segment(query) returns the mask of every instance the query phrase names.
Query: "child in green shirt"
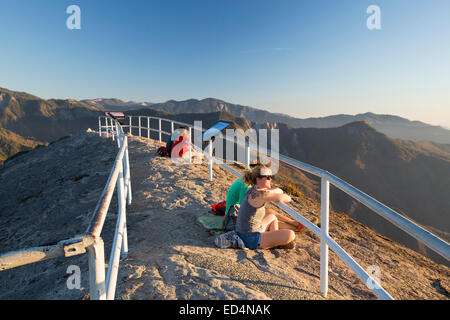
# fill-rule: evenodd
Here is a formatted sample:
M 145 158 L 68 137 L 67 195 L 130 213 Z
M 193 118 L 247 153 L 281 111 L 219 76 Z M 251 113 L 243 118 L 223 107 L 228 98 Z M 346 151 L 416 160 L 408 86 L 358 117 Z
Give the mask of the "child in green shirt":
M 226 208 L 225 215 L 227 215 L 230 208 L 232 206 L 236 204 L 240 204 L 244 196 L 248 189 L 252 188 L 251 187 L 250 185 L 246 185 L 243 180 L 239 178 L 232 184 L 227 193 L 226 202 Z

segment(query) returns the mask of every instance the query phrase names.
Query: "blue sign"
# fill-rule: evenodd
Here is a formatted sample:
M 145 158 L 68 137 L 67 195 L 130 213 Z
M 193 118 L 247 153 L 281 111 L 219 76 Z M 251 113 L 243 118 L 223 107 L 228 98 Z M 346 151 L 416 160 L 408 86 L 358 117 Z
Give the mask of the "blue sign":
M 231 124 L 231 122 L 223 121 L 219 121 L 212 126 L 206 131 L 203 134 L 203 141 L 207 141 L 211 140 L 211 138 L 221 131 L 227 127 Z

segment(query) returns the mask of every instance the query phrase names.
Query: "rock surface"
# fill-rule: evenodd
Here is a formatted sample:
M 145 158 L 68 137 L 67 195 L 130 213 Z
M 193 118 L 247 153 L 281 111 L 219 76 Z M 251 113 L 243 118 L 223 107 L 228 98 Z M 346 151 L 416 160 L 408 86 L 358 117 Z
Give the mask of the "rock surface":
M 237 178 L 219 166 L 214 166 L 214 181 L 209 182 L 207 163 L 175 166 L 169 158 L 158 157 L 155 150 L 162 144 L 153 140 L 129 136 L 129 146 L 133 199 L 132 205 L 127 207 L 127 223 L 129 250 L 128 258 L 121 260 L 115 299 L 324 299 L 319 292 L 320 240 L 313 234 L 297 234 L 295 249 L 252 250 L 218 249 L 214 244 L 214 238 L 197 223 L 197 216 L 207 211 L 213 203 L 225 200 L 227 190 Z M 99 137 L 97 133 L 83 132 L 8 160 L 0 170 L 0 253 L 51 243 L 70 238 L 85 231 L 107 179 L 117 152 L 117 144 L 109 139 Z M 330 235 L 364 268 L 375 265 L 381 269 L 381 285 L 396 299 L 449 299 L 450 269 L 427 258 L 378 234 L 343 214 L 332 211 L 330 217 Z M 89 276 L 87 254 L 70 258 L 62 257 L 0 272 L 0 299 L 85 299 L 89 297 Z M 330 249 L 329 284 L 328 299 L 377 299 L 354 273 Z M 117 200 L 114 195 L 101 236 L 105 243 L 105 258 L 108 265 L 117 214 Z M 295 198 L 289 205 L 309 219 L 320 216 L 320 203 L 306 197 Z M 71 265 L 78 265 L 81 271 L 81 288 L 69 290 L 66 283 L 70 276 L 66 269 Z M 234 169 L 242 172 L 242 168 L 234 165 Z

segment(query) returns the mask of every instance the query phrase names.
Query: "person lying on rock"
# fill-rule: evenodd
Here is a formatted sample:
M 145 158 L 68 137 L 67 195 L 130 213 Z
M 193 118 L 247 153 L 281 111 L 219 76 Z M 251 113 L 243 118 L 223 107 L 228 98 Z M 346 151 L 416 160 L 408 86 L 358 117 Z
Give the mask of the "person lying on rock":
M 288 218 L 280 214 L 269 208 L 265 208 L 266 202 L 281 202 L 286 203 L 291 201 L 291 197 L 278 188 L 271 188 L 271 181 L 273 177 L 271 169 L 261 164 L 251 169 L 246 171 L 243 177 L 243 181 L 247 184 L 252 186 L 245 194 L 241 202 L 236 222 L 235 232 L 243 241 L 246 247 L 250 249 L 266 249 L 281 246 L 288 248 L 294 248 L 295 231 L 299 231 L 305 228 L 302 224 L 297 221 Z

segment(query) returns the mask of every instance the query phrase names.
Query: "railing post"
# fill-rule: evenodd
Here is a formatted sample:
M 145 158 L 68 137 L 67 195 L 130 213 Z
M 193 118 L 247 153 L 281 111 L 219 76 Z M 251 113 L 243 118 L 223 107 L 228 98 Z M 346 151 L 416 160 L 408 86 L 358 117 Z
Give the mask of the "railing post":
M 141 116 L 138 117 L 139 123 L 139 137 L 141 137 Z
M 122 160 L 123 175 L 124 183 L 123 201 L 124 203 L 124 219 L 125 219 L 124 223 L 123 236 L 122 249 L 121 256 L 123 259 L 127 257 L 128 251 L 127 229 L 126 224 L 126 204 L 128 198 L 128 205 L 132 204 L 131 203 L 131 187 L 129 179 L 130 175 L 130 170 L 128 160 L 128 145 L 125 136 L 123 139 L 123 143 L 126 143 L 125 149 L 125 155 Z M 126 190 L 125 188 L 126 185 Z
M 99 135 L 101 138 L 101 118 L 99 115 L 98 119 L 99 125 Z
M 112 140 L 115 141 L 115 134 L 113 121 L 114 120 L 110 119 L 110 127 L 112 136 Z
M 121 141 L 119 134 L 119 129 L 118 127 L 119 125 L 117 121 L 115 124 L 115 126 L 117 134 L 117 141 L 119 151 L 121 147 L 121 143 L 120 139 Z
M 209 180 L 212 181 L 213 179 L 213 163 L 212 156 L 213 152 L 212 147 L 212 140 L 209 140 L 208 150 L 209 156 Z
M 129 133 L 132 137 L 132 116 L 129 116 Z
M 126 214 L 126 208 L 124 211 L 124 220 L 123 233 L 122 246 L 121 253 L 121 257 L 122 259 L 126 259 L 128 255 L 128 246 L 127 233 Z M 125 202 L 125 193 L 123 201 Z
M 192 148 L 191 143 L 192 143 L 191 139 L 192 141 L 192 129 L 193 128 L 189 127 L 189 152 L 188 150 L 189 154 L 189 163 L 192 163 L 192 156 L 191 152 Z
M 159 117 L 158 121 L 159 119 L 159 141 L 161 144 L 161 136 L 162 132 L 160 131 L 162 131 L 161 124 L 161 120 Z
M 245 169 L 249 169 L 250 165 L 250 149 L 248 141 L 246 141 L 245 144 Z
M 119 211 L 111 254 L 109 262 L 106 280 L 106 287 L 107 291 L 106 295 L 106 299 L 110 300 L 114 299 L 117 280 L 118 271 L 119 263 L 119 257 L 121 252 L 124 239 L 124 225 L 126 217 L 125 218 L 126 213 L 124 197 L 124 186 L 123 169 L 122 162 L 118 162 L 119 167 L 120 165 L 119 175 L 117 179 L 117 189 L 118 207 Z
M 119 200 L 118 207 L 124 212 L 120 213 L 123 215 L 124 222 L 123 220 L 122 244 L 121 255 L 122 259 L 126 258 L 128 254 L 128 242 L 127 237 L 126 216 L 126 201 L 127 195 L 125 192 L 126 178 L 124 161 L 122 161 L 122 180 L 120 188 L 118 189 L 119 193 Z M 120 179 L 120 174 L 119 177 Z M 122 188 L 121 190 L 119 189 Z
M 175 122 L 171 121 L 171 133 L 175 132 L 174 131 L 174 123 Z
M 108 119 L 109 118 L 105 117 L 105 125 L 106 137 L 109 138 L 109 133 L 110 135 L 109 128 Z
M 147 117 L 147 138 L 150 138 L 150 117 Z
M 321 226 L 320 249 L 320 290 L 323 296 L 326 297 L 328 290 L 328 248 L 327 240 L 329 229 L 329 182 L 326 178 L 322 177 L 321 180 Z
M 125 161 L 126 173 L 125 180 L 126 178 L 125 182 L 127 186 L 127 204 L 130 205 L 131 205 L 132 201 L 131 182 L 131 173 L 129 161 L 128 144 L 126 136 L 125 138 L 126 148 L 125 153 L 125 157 L 124 155 Z
M 103 239 L 99 237 L 95 237 L 94 244 L 87 248 L 88 253 L 89 265 L 90 296 L 90 300 L 105 300 L 106 296 L 105 277 L 105 269 L 104 246 Z

